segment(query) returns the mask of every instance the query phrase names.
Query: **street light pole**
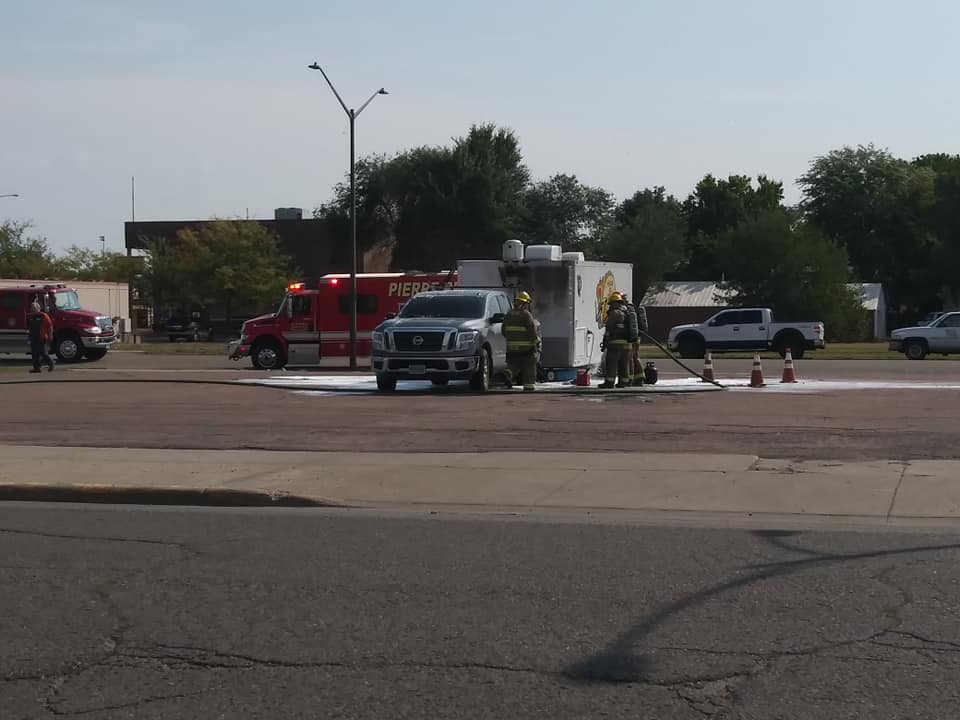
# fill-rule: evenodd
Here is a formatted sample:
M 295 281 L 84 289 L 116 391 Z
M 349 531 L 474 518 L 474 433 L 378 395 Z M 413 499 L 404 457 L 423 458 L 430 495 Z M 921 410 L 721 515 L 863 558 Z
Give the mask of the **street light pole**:
M 357 267 L 358 263 L 357 250 L 356 191 L 355 132 L 356 117 L 370 104 L 377 95 L 384 95 L 388 94 L 386 90 L 382 88 L 372 94 L 368 100 L 356 110 L 348 107 L 323 69 L 315 62 L 307 68 L 320 71 L 338 101 L 349 119 L 350 143 L 350 189 L 351 201 L 350 216 L 351 238 L 350 309 L 350 369 L 354 371 L 357 367 Z

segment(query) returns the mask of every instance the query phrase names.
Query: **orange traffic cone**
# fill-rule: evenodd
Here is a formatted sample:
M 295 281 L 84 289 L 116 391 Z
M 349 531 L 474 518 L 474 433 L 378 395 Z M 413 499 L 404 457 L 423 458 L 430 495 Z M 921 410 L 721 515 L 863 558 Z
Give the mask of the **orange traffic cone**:
M 704 365 L 701 382 L 714 382 L 715 380 L 713 368 L 711 351 L 706 350 Z
M 765 385 L 763 377 L 760 358 L 759 354 L 755 354 L 753 364 L 750 382 L 750 387 L 755 388 L 764 387 Z
M 797 383 L 797 380 L 793 363 L 791 348 L 787 347 L 785 351 L 784 364 L 781 383 Z

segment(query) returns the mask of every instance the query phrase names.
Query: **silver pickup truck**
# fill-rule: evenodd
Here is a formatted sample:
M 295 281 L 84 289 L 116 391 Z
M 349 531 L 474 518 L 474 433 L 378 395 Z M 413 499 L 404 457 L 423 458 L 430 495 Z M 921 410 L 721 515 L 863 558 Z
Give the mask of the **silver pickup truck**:
M 922 360 L 930 353 L 947 355 L 960 352 L 960 312 L 949 312 L 942 315 L 928 325 L 898 329 L 893 331 L 889 343 L 889 350 L 896 352 L 901 352 L 910 360 Z

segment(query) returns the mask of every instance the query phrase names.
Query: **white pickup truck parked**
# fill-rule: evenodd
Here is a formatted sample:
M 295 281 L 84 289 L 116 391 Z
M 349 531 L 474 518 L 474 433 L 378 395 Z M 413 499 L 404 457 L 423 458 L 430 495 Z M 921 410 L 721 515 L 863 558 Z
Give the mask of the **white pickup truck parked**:
M 668 346 L 671 351 L 677 352 L 684 358 L 702 358 L 708 349 L 713 352 L 760 351 L 775 350 L 784 356 L 789 347 L 794 358 L 801 358 L 806 350 L 821 349 L 825 347 L 823 322 L 775 323 L 772 311 L 768 308 L 739 308 L 721 311 L 702 323 L 676 326 L 671 328 L 668 339 Z
M 930 353 L 947 355 L 953 353 L 960 353 L 960 312 L 952 312 L 943 314 L 928 325 L 898 329 L 893 331 L 889 343 L 889 349 L 896 352 L 903 352 L 908 359 L 915 360 L 922 360 Z

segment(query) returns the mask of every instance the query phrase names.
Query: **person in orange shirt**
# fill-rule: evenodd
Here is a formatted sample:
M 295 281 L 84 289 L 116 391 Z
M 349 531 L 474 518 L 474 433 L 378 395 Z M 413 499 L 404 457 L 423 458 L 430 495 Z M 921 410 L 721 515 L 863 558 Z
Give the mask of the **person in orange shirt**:
M 31 353 L 33 365 L 32 373 L 41 373 L 40 367 L 41 363 L 46 363 L 49 372 L 54 370 L 54 364 L 47 351 L 47 345 L 52 338 L 53 325 L 49 316 L 43 312 L 39 303 L 35 301 L 31 307 L 31 312 L 28 316 L 27 320 Z

